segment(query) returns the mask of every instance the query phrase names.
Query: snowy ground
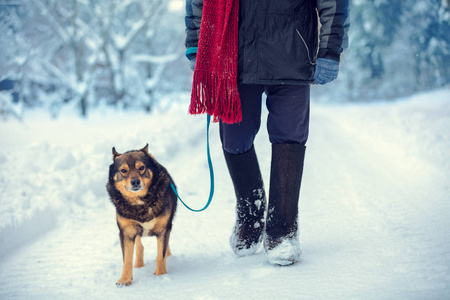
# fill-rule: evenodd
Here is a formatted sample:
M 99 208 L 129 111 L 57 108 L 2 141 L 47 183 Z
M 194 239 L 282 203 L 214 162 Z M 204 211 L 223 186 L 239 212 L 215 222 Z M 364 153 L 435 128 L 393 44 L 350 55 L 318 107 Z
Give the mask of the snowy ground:
M 446 89 L 388 103 L 334 105 L 312 104 L 311 126 L 300 205 L 302 261 L 290 267 L 276 267 L 267 263 L 262 251 L 252 257 L 236 258 L 228 246 L 228 239 L 234 220 L 234 195 L 222 155 L 216 124 L 211 127 L 211 143 L 216 179 L 216 190 L 212 205 L 204 213 L 193 213 L 179 205 L 171 238 L 172 256 L 167 260 L 168 275 L 154 276 L 156 243 L 153 238 L 144 239 L 146 267 L 134 270 L 134 284 L 120 290 L 114 284 L 121 274 L 122 261 L 114 210 L 105 190 L 112 145 L 120 152 L 143 147 L 148 141 L 152 153 L 172 173 L 183 199 L 195 207 L 202 207 L 208 195 L 209 180 L 205 152 L 205 118 L 186 115 L 184 106 L 156 115 L 109 112 L 107 116 L 93 115 L 86 121 L 69 115 L 56 121 L 50 120 L 45 113 L 29 113 L 22 124 L 12 120 L 0 124 L 0 299 L 139 299 L 143 298 L 166 299 L 450 299 L 450 131 L 450 89 Z M 262 127 L 255 145 L 268 187 L 270 150 L 265 129 Z

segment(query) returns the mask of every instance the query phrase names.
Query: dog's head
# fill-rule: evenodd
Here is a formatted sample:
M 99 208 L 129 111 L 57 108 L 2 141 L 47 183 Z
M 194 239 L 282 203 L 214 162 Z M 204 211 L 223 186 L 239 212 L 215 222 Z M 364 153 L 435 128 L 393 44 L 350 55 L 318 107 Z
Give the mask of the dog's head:
M 148 152 L 148 143 L 145 147 L 139 150 L 130 151 L 123 154 L 117 152 L 113 146 L 112 150 L 113 154 L 113 163 L 110 167 L 110 184 L 113 184 L 116 189 L 126 198 L 130 199 L 131 198 L 141 197 L 145 196 L 150 186 L 154 176 L 153 172 L 154 168 L 153 157 Z

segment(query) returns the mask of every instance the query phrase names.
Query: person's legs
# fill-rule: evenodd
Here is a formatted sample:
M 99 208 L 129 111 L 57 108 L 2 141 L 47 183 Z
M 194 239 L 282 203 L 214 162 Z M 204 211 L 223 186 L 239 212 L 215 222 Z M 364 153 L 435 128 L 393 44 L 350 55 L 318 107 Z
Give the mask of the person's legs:
M 241 102 L 242 116 L 242 120 L 240 123 L 232 124 L 228 124 L 220 122 L 220 137 L 224 151 L 231 154 L 239 154 L 247 152 L 252 148 L 255 137 L 259 130 L 261 121 L 261 113 L 263 86 L 259 85 L 250 85 L 240 84 L 238 86 Z
M 236 220 L 233 232 L 230 238 L 230 246 L 236 254 L 241 256 L 255 253 L 261 244 L 265 220 L 266 199 L 264 187 L 262 178 L 253 144 L 254 139 L 260 127 L 261 107 L 263 87 L 259 85 L 239 85 L 239 90 L 243 117 L 241 124 L 220 124 L 220 135 L 223 147 L 226 162 L 233 184 L 236 196 Z
M 277 85 L 275 86 L 265 86 L 265 92 L 267 96 L 266 104 L 269 112 L 267 123 L 267 127 L 271 144 L 301 144 L 305 145 L 308 138 L 309 128 L 310 96 L 310 87 L 307 85 Z
M 272 154 L 268 211 L 264 243 L 266 254 L 270 263 L 281 265 L 290 265 L 299 260 L 301 252 L 298 237 L 298 203 L 303 170 L 305 146 L 308 137 L 309 119 L 309 86 L 272 86 L 266 87 L 267 99 L 267 105 L 269 113 L 267 126 L 272 147 Z

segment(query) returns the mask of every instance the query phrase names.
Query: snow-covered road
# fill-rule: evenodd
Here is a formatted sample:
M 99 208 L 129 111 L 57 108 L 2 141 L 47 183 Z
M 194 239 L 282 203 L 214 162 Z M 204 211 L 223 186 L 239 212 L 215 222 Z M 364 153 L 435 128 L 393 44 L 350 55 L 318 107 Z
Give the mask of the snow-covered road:
M 178 185 L 181 196 L 194 207 L 201 207 L 207 199 L 209 183 L 205 151 L 205 124 L 202 117 L 193 117 L 177 110 L 150 116 L 113 113 L 105 117 L 93 116 L 87 121 L 70 116 L 54 122 L 39 114 L 29 116 L 22 125 L 14 121 L 0 123 L 0 299 L 126 299 L 130 298 L 185 299 L 450 299 L 450 161 L 450 90 L 446 89 L 388 103 L 332 105 L 313 105 L 304 176 L 300 200 L 300 238 L 303 254 L 301 262 L 289 267 L 276 267 L 267 263 L 262 251 L 251 257 L 236 258 L 227 244 L 234 220 L 234 194 L 222 155 L 216 124 L 211 127 L 211 143 L 216 179 L 216 190 L 212 205 L 206 212 L 195 214 L 179 205 L 171 238 L 172 255 L 167 262 L 168 274 L 154 277 L 156 242 L 153 238 L 143 239 L 145 268 L 134 270 L 133 286 L 117 289 L 115 283 L 120 276 L 122 261 L 114 210 L 105 189 L 112 145 L 120 152 L 144 146 L 148 142 L 152 153 L 170 172 Z M 269 177 L 270 147 L 263 124 L 255 145 L 267 187 Z

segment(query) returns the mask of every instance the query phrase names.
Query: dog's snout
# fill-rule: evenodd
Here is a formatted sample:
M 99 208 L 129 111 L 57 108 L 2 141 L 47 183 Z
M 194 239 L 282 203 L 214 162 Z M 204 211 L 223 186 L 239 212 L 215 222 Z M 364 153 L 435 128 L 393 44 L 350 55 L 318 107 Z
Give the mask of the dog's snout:
M 132 179 L 131 182 L 132 187 L 136 187 L 140 186 L 140 179 Z

